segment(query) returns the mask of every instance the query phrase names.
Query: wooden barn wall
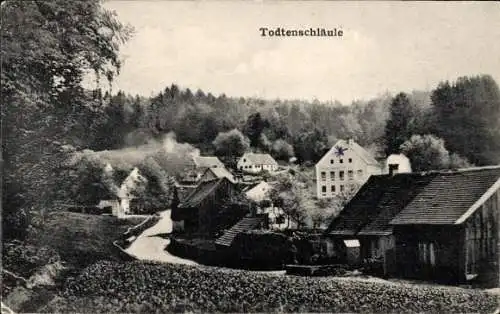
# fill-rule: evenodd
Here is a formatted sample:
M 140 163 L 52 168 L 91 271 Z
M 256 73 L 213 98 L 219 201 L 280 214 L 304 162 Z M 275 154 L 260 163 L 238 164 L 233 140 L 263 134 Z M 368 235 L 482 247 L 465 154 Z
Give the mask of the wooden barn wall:
M 463 250 L 464 242 L 464 228 L 461 226 L 435 226 L 431 225 L 421 226 L 411 226 L 395 226 L 394 231 L 396 242 L 396 274 L 403 277 L 425 279 L 434 279 L 451 283 L 460 281 L 464 279 L 463 271 L 464 267 Z
M 481 282 L 488 286 L 499 286 L 500 282 L 500 265 L 499 244 L 500 232 L 499 223 L 500 191 L 498 191 L 493 195 L 472 215 L 465 221 L 465 248 L 464 253 L 466 273 L 471 275 L 476 274 L 478 275 L 477 281 Z

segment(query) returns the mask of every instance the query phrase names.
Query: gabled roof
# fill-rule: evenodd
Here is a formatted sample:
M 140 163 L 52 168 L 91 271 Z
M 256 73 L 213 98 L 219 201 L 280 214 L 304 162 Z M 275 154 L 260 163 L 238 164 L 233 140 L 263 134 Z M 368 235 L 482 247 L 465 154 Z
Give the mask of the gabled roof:
M 492 194 L 500 188 L 500 166 L 464 169 L 460 171 L 437 173 L 433 179 L 412 202 L 409 203 L 390 223 L 394 225 L 419 224 L 448 225 L 453 224 L 460 224 L 480 206 L 489 196 L 486 194 Z
M 254 164 L 259 165 L 273 165 L 278 166 L 278 164 L 274 158 L 268 154 L 250 153 L 246 153 L 240 158 L 245 158 L 249 160 Z
M 256 182 L 246 186 L 243 190 L 243 192 L 248 192 L 261 185 L 267 186 L 271 187 L 271 186 L 268 182 L 264 181 L 259 181 L 261 182 Z
M 356 235 L 358 231 L 378 215 L 377 205 L 385 191 L 384 187 L 387 181 L 387 176 L 370 176 L 368 180 L 360 189 L 348 204 L 343 209 L 340 213 L 331 223 L 326 232 L 327 234 L 338 235 Z
M 196 156 L 192 158 L 197 168 L 209 168 L 220 167 L 224 167 L 224 165 L 217 157 L 213 156 Z
M 232 173 L 227 170 L 226 168 L 222 167 L 219 167 L 215 168 L 210 168 L 206 169 L 202 176 L 207 172 L 211 172 L 218 178 L 227 178 L 230 182 L 235 183 L 236 183 L 236 180 Z
M 334 154 L 337 148 L 335 147 L 343 147 L 354 152 L 357 155 L 367 164 L 379 166 L 379 162 L 372 156 L 372 154 L 353 140 L 347 140 L 339 139 L 332 147 L 320 160 L 317 164 L 323 163 L 323 159 L 327 158 L 333 154 Z
M 224 233 L 224 235 L 219 238 L 215 241 L 216 244 L 226 246 L 230 246 L 236 237 L 239 233 L 251 230 L 258 228 L 265 222 L 264 217 L 245 217 Z
M 427 186 L 436 175 L 431 174 L 427 175 L 415 174 L 399 174 L 392 176 L 386 175 L 387 180 L 383 187 L 384 193 L 376 205 L 375 210 L 378 214 L 358 232 L 358 235 L 388 235 L 392 234 L 393 228 L 389 223 L 398 213 L 404 209 L 406 205 L 410 202 Z
M 207 197 L 217 190 L 218 187 L 222 185 L 222 183 L 228 178 L 222 178 L 220 179 L 216 179 L 214 180 L 201 182 L 182 202 L 179 206 L 179 208 L 192 208 L 197 206 Z

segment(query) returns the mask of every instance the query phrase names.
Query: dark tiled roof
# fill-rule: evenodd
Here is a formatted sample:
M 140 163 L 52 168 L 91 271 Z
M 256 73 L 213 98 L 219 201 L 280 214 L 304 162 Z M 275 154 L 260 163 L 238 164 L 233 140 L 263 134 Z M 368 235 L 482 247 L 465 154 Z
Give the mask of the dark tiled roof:
M 215 241 L 216 244 L 226 246 L 230 246 L 237 235 L 242 232 L 252 230 L 260 227 L 264 221 L 264 217 L 245 217 L 232 227 L 224 233 L 224 235 L 219 238 Z
M 360 189 L 353 198 L 344 208 L 336 218 L 331 223 L 326 232 L 327 234 L 338 235 L 355 235 L 358 231 L 378 214 L 377 205 L 384 192 L 384 186 L 387 180 L 387 176 L 371 176 L 367 182 Z
M 190 208 L 195 207 L 208 196 L 214 191 L 216 191 L 218 186 L 225 180 L 228 180 L 225 178 L 220 178 L 222 179 L 217 179 L 209 181 L 205 181 L 200 183 L 182 202 L 179 206 L 179 208 Z
M 373 204 L 376 209 L 377 215 L 360 230 L 357 235 L 387 235 L 392 234 L 392 227 L 389 223 L 400 211 L 404 209 L 407 204 L 413 200 L 416 195 L 428 184 L 436 176 L 433 174 L 424 175 L 418 174 L 399 174 L 394 176 L 387 176 L 384 184 L 382 188 L 384 191 L 383 195 L 379 200 L 377 204 Z
M 434 178 L 406 207 L 391 222 L 391 224 L 399 225 L 410 224 L 436 224 L 441 225 L 454 224 L 496 181 L 500 179 L 500 166 L 498 167 L 489 167 L 465 170 L 447 173 L 438 173 Z

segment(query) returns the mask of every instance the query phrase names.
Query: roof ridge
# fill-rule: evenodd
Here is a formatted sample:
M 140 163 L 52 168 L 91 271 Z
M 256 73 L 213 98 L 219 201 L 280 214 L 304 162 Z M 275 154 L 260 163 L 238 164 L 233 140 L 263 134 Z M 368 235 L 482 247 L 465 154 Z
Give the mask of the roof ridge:
M 447 169 L 433 170 L 427 171 L 413 172 L 415 173 L 423 175 L 431 174 L 435 174 L 450 175 L 468 172 L 482 171 L 485 170 L 493 170 L 500 169 L 500 165 L 487 165 L 489 166 L 471 167 L 463 168 L 451 169 Z

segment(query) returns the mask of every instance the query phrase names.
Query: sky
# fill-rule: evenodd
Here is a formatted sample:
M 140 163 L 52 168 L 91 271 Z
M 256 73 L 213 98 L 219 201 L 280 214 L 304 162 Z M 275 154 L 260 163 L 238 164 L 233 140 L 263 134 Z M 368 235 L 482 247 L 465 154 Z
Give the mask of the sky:
M 500 84 L 500 3 L 490 2 L 369 2 L 233 1 L 113 1 L 105 2 L 105 7 L 116 12 L 119 20 L 135 27 L 135 36 L 121 48 L 121 55 L 124 63 L 120 76 L 115 80 L 114 89 L 122 89 L 128 93 L 151 96 L 173 83 L 195 91 L 199 88 L 206 92 L 233 96 L 330 101 L 337 100 L 347 104 L 356 99 L 366 99 L 388 92 L 394 93 L 433 89 L 441 81 L 468 75 L 489 74 Z M 260 27 L 295 29 L 321 28 L 343 30 L 343 37 L 261 37 Z

